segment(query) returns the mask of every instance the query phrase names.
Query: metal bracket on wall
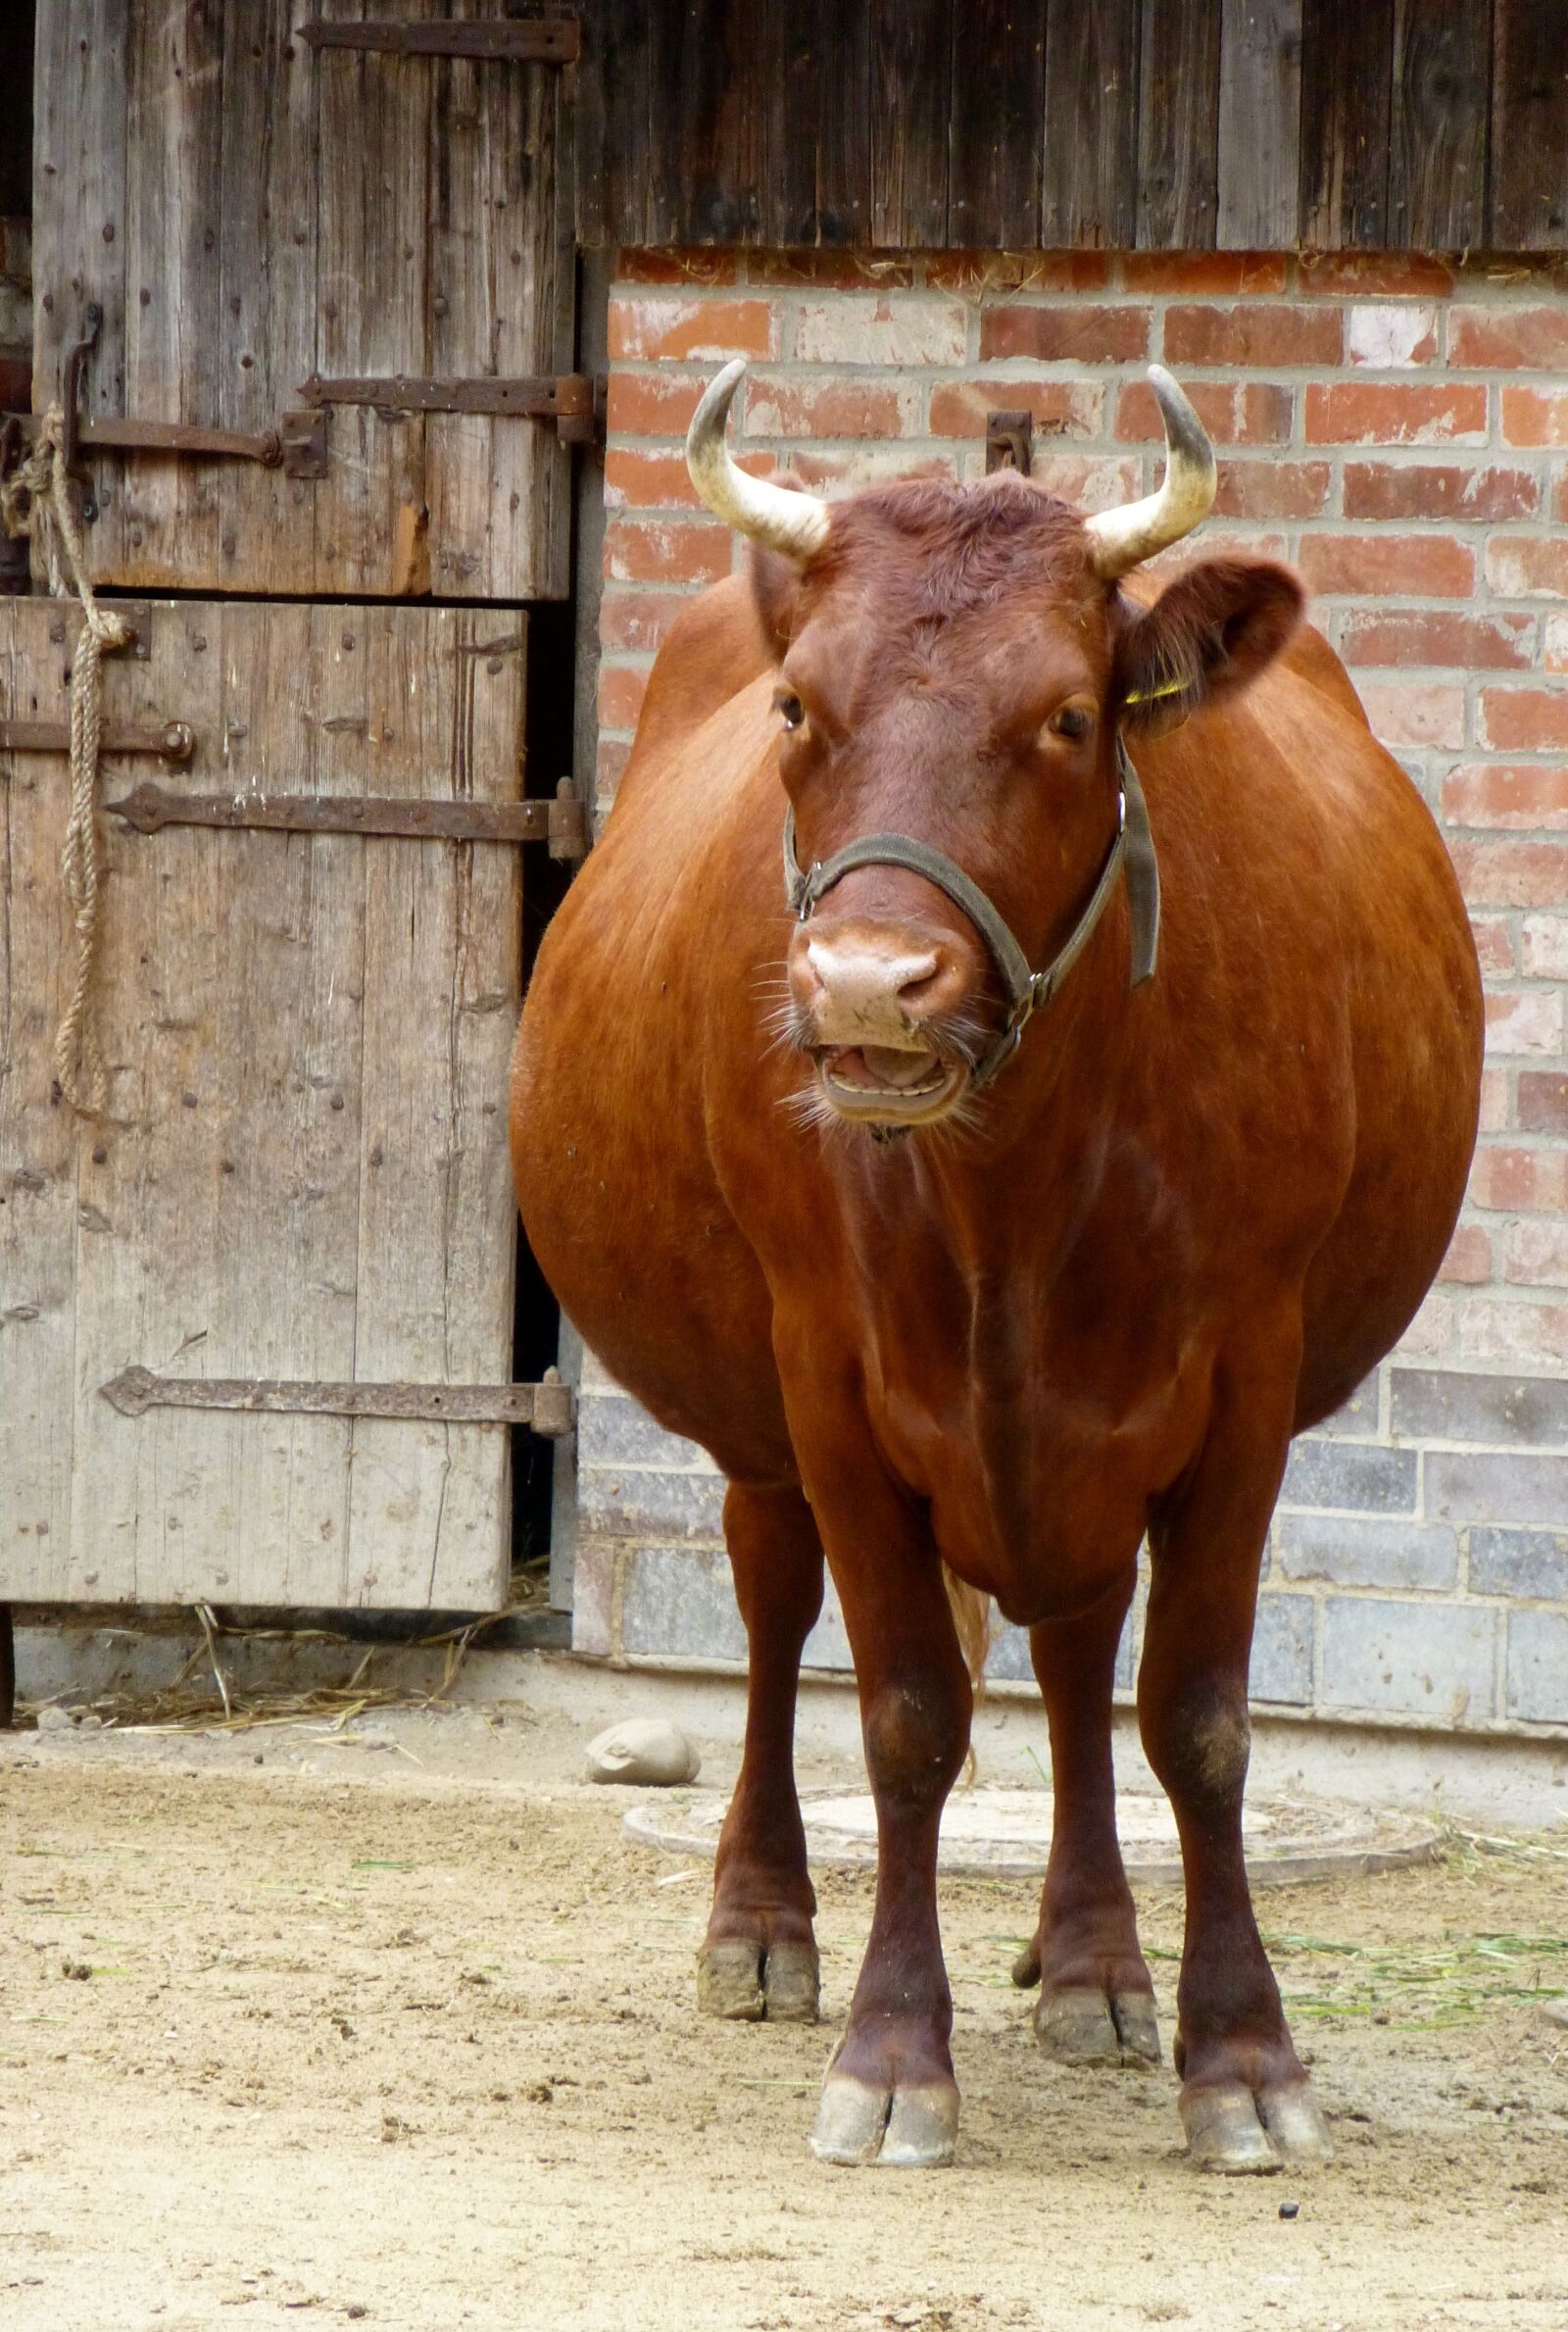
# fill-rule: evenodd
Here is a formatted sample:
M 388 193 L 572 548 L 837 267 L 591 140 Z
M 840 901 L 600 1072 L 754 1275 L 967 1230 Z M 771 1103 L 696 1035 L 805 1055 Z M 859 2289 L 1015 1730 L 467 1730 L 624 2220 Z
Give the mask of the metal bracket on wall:
M 493 22 L 388 23 L 309 21 L 300 27 L 298 36 L 313 50 L 335 48 L 412 56 L 463 57 L 479 60 L 565 64 L 575 62 L 581 54 L 581 25 L 573 15 Z
M 607 385 L 604 375 L 571 374 L 535 376 L 441 378 L 397 375 L 328 378 L 317 374 L 301 384 L 299 393 L 309 407 L 325 409 L 335 405 L 368 406 L 386 414 L 426 413 L 530 418 L 554 422 L 563 444 L 593 443 L 604 433 Z
M 173 825 L 503 843 L 547 842 L 550 858 L 568 861 L 585 855 L 587 844 L 585 810 L 569 778 L 561 780 L 555 800 L 537 799 L 509 804 L 365 796 L 329 796 L 278 793 L 180 794 L 147 782 L 104 808 L 139 833 L 152 834 Z
M 1004 469 L 1011 469 L 1026 476 L 1031 472 L 1033 422 L 1028 410 L 1003 410 L 990 413 L 987 418 L 985 444 L 985 470 L 988 474 Z
M 162 1376 L 134 1364 L 99 1387 L 100 1394 L 122 1414 L 137 1418 L 156 1406 L 242 1413 L 300 1414 L 464 1423 L 524 1424 L 543 1438 L 560 1439 L 571 1433 L 575 1420 L 574 1393 L 552 1368 L 538 1384 L 476 1385 L 325 1382 L 258 1379 L 184 1379 Z

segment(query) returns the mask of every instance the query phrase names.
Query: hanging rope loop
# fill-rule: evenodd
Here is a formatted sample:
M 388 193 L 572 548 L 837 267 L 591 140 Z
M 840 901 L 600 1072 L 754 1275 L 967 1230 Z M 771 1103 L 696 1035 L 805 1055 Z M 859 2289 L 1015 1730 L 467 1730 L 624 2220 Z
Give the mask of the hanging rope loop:
M 0 514 L 10 536 L 30 536 L 40 552 L 53 597 L 76 597 L 84 622 L 72 663 L 70 739 L 71 799 L 60 867 L 75 931 L 76 959 L 73 989 L 55 1040 L 55 1073 L 61 1095 L 80 1116 L 102 1117 L 108 1103 L 108 1075 L 102 1052 L 93 996 L 103 874 L 97 810 L 97 779 L 102 728 L 102 658 L 131 645 L 136 633 L 123 616 L 99 607 L 92 588 L 64 450 L 65 425 L 62 408 L 56 404 L 44 415 L 31 448 L 13 474 L 0 482 Z

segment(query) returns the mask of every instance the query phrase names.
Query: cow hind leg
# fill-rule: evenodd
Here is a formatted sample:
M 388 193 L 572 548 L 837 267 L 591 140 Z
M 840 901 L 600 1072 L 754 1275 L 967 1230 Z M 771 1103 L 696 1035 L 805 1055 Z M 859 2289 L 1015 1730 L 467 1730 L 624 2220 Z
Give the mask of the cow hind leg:
M 1049 1716 L 1053 1766 L 1053 1835 L 1037 1931 L 1011 1969 L 1015 1985 L 1041 1985 L 1033 2025 L 1042 2048 L 1055 2060 L 1080 2065 L 1146 2065 L 1159 2062 L 1160 2050 L 1152 1980 L 1138 1941 L 1135 1910 L 1117 1842 L 1110 1734 L 1111 1702 L 1117 1647 L 1136 1577 L 1132 1564 L 1091 1610 L 1067 1619 L 1040 1624 L 1031 1629 L 1031 1654 Z
M 731 1485 L 724 1506 L 724 1528 L 749 1646 L 748 1705 L 742 1767 L 718 1845 L 711 1914 L 698 1963 L 698 2002 L 703 2009 L 721 2018 L 814 2022 L 818 2007 L 818 1960 L 812 1929 L 814 1903 L 793 1765 L 794 1721 L 802 1649 L 822 1606 L 824 1568 L 822 1546 L 809 1509 L 798 1487 Z
M 1242 1808 L 1249 1755 L 1248 1669 L 1261 1554 L 1288 1446 L 1294 1383 L 1276 1386 L 1277 1400 L 1258 1394 L 1271 1354 L 1249 1372 L 1246 1414 L 1219 1414 L 1197 1469 L 1181 1493 L 1151 1519 L 1152 1575 L 1139 1681 L 1140 1729 L 1151 1763 L 1170 1798 L 1180 1833 L 1187 1901 L 1174 2060 L 1182 2082 L 1179 2105 L 1190 2153 L 1200 2167 L 1233 2175 L 1322 2162 L 1330 2153 L 1326 2126 L 1289 2033 L 1277 1986 L 1255 1924 L 1243 1854 Z

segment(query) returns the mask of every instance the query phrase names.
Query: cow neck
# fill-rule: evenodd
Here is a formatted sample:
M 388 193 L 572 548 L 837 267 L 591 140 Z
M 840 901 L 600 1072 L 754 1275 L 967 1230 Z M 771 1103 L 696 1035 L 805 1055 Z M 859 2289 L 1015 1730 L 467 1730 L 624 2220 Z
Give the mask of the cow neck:
M 782 840 L 786 903 L 804 924 L 825 892 L 855 868 L 872 865 L 894 866 L 916 873 L 943 891 L 965 915 L 985 942 L 1006 988 L 1010 1007 L 1004 1027 L 972 1072 L 970 1091 L 984 1090 L 1016 1053 L 1029 1018 L 1053 1000 L 1088 945 L 1120 880 L 1125 881 L 1130 915 L 1130 985 L 1136 987 L 1153 976 L 1157 959 L 1159 913 L 1158 868 L 1142 787 L 1120 731 L 1116 739 L 1118 775 L 1117 827 L 1095 887 L 1064 943 L 1046 967 L 1035 971 L 1014 934 L 992 901 L 952 859 L 917 839 L 889 831 L 862 836 L 804 871 L 799 865 L 793 806 L 787 808 Z

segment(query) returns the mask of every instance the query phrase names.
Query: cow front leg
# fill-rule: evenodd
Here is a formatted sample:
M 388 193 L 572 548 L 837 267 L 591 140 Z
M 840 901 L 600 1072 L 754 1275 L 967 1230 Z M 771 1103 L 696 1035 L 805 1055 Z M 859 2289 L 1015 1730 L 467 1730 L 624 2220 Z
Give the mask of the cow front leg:
M 1053 1834 L 1037 1931 L 1011 1970 L 1019 1987 L 1041 1984 L 1033 2027 L 1044 2051 L 1058 2061 L 1081 2065 L 1157 2064 L 1160 2050 L 1152 1980 L 1139 1944 L 1134 1906 L 1117 1839 L 1110 1727 L 1114 1665 L 1137 1572 L 1132 1564 L 1089 1611 L 1070 1618 L 1036 1625 L 1030 1632 L 1031 1655 L 1047 1709 L 1053 1765 Z
M 1326 2127 L 1288 2029 L 1276 1982 L 1255 1924 L 1243 1852 L 1242 1810 L 1250 1748 L 1248 1671 L 1261 1554 L 1288 1446 L 1289 1407 L 1272 1434 L 1240 1420 L 1213 1434 L 1188 1489 L 1151 1523 L 1152 1574 L 1139 1682 L 1140 1730 L 1151 1764 L 1170 1797 L 1180 1835 L 1186 1890 L 1186 1921 L 1174 2059 L 1182 2081 L 1179 2108 L 1192 2158 L 1201 2167 L 1235 2175 L 1325 2160 L 1330 2152 Z
M 845 2034 L 828 2068 L 811 2142 L 815 2158 L 831 2163 L 932 2168 L 952 2161 L 959 2105 L 950 2049 L 953 2008 L 940 1940 L 936 1894 L 938 1835 L 943 1805 L 966 1755 L 973 1697 L 929 1534 L 906 1519 L 904 1548 L 879 1547 L 874 1570 L 862 1562 L 861 1551 L 876 1522 L 867 1513 L 850 1566 L 834 1564 L 858 1675 L 866 1762 L 877 1817 L 878 1864 L 873 1921 Z
M 749 1647 L 748 1702 L 742 1767 L 718 1843 L 711 1915 L 698 1961 L 698 1999 L 701 2009 L 723 2019 L 815 2021 L 818 2008 L 818 1959 L 811 1925 L 815 1908 L 793 1766 L 794 1724 L 802 1649 L 821 1610 L 824 1573 L 823 1549 L 809 1509 L 798 1485 L 760 1488 L 734 1483 L 724 1500 L 724 1530 Z

